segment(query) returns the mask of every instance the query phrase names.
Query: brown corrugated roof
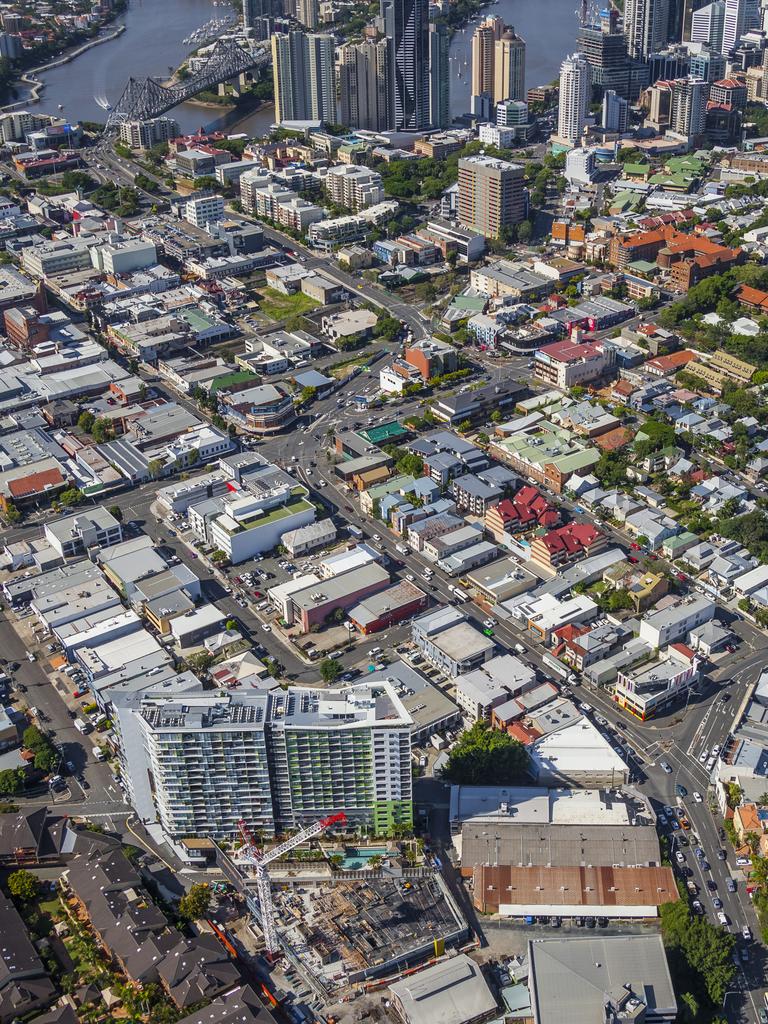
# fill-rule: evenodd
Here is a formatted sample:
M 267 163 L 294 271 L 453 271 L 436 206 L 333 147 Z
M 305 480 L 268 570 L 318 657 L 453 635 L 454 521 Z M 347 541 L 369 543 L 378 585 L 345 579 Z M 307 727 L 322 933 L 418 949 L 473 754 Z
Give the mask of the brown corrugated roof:
M 474 870 L 474 905 L 483 912 L 490 913 L 497 911 L 499 902 L 517 905 L 580 905 L 586 908 L 605 906 L 655 906 L 679 900 L 679 895 L 671 867 L 550 867 L 542 866 L 524 867 L 475 865 Z

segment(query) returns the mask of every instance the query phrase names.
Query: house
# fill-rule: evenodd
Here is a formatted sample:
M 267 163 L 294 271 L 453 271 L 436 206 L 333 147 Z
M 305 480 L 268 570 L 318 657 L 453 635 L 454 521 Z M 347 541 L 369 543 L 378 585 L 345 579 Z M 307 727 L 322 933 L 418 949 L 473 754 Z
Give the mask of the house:
M 0 892 L 0 934 L 3 938 L 0 948 L 0 1024 L 10 1024 L 50 1004 L 56 996 L 56 990 L 31 940 L 21 916 L 8 898 Z

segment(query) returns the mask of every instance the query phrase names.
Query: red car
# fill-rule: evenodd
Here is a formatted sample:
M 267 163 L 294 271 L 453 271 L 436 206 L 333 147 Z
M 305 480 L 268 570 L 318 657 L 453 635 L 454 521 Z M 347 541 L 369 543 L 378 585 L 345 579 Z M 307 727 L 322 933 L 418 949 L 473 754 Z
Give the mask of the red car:
M 628 556 L 628 561 L 633 564 L 637 564 L 638 562 L 638 558 L 632 555 Z
M 640 546 L 637 542 L 632 542 L 630 546 L 632 550 L 640 550 Z
M 657 555 L 653 553 L 649 553 L 647 557 L 651 560 L 654 561 L 658 560 L 658 555 Z
M 682 582 L 686 582 L 687 581 L 687 577 L 684 573 L 680 572 L 675 573 L 677 579 Z
M 75 690 L 73 694 L 74 699 L 75 698 L 83 697 L 86 693 L 86 691 L 80 690 Z
M 261 591 L 257 590 L 252 591 L 254 598 L 259 598 L 263 596 Z

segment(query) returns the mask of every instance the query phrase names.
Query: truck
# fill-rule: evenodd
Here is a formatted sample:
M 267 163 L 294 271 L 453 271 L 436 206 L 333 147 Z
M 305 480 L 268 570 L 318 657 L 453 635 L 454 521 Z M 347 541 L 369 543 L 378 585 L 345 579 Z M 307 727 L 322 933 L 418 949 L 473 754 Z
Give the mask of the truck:
M 364 534 L 362 529 L 352 524 L 347 524 L 347 530 L 350 535 L 351 536 L 359 540 L 364 540 Z
M 106 753 L 99 747 L 93 747 L 93 754 L 95 759 L 100 762 L 103 762 L 107 760 Z
M 456 585 L 451 585 L 449 589 L 451 592 L 459 602 L 463 603 L 469 600 L 470 596 L 468 592 L 462 588 Z
M 406 556 L 410 553 L 410 549 L 406 545 L 402 544 L 396 544 L 396 550 L 402 555 Z
M 90 726 L 81 719 L 76 717 L 73 723 L 75 727 L 80 733 L 85 734 L 90 730 Z

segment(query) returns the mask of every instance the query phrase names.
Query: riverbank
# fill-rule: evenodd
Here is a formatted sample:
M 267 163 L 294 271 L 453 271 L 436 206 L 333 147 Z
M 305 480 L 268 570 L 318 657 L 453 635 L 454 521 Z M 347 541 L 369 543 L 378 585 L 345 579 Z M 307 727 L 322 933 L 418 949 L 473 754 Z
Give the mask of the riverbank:
M 28 95 L 23 99 L 0 107 L 0 112 L 8 112 L 33 103 L 39 102 L 40 94 L 46 86 L 46 83 L 37 81 L 38 75 L 71 62 L 84 53 L 103 43 L 110 42 L 119 37 L 125 31 L 126 25 L 122 23 L 112 31 L 88 41 L 54 60 L 27 71 L 14 84 L 14 88 L 18 85 L 23 85 L 29 89 Z

